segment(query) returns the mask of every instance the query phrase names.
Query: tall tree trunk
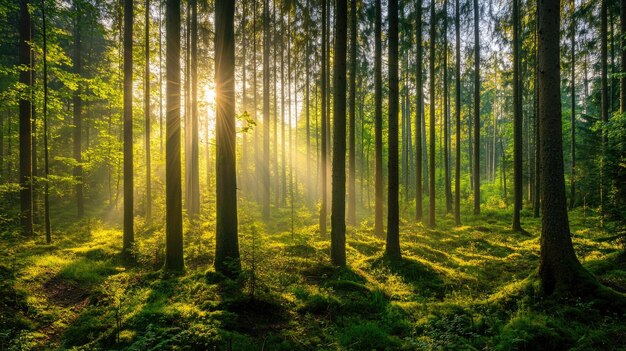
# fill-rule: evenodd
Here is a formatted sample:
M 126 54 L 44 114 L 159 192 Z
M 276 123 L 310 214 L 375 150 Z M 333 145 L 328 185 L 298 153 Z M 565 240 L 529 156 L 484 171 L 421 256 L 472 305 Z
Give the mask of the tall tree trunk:
M 422 50 L 423 46 L 422 31 L 422 0 L 417 0 L 416 3 L 416 98 L 415 139 L 416 187 L 415 199 L 416 203 L 416 210 L 415 217 L 416 221 L 422 221 L 423 215 L 423 159 L 422 142 L 423 136 L 422 132 L 423 104 L 423 83 Z
M 277 56 L 279 51 L 278 42 L 279 34 L 277 28 L 277 5 L 275 1 L 272 11 L 272 43 L 274 51 L 272 56 L 273 64 L 272 66 L 273 72 L 272 76 L 273 84 L 273 143 L 274 147 L 272 151 L 272 162 L 274 170 L 274 187 L 275 205 L 278 209 L 280 205 L 280 178 L 279 174 L 278 151 L 279 147 L 278 132 L 278 119 L 277 96 Z
M 47 28 L 45 0 L 41 0 L 42 26 L 43 52 L 43 78 L 42 76 L 44 93 L 43 108 L 43 120 L 44 164 L 44 221 L 46 241 L 49 245 L 52 241 L 51 237 L 52 233 L 51 229 L 49 199 L 49 160 L 48 137 L 47 111 L 48 103 L 48 78 L 47 55 Z
M 389 75 L 389 79 L 388 126 L 389 130 L 388 145 L 389 158 L 388 165 L 388 205 L 387 226 L 386 255 L 393 258 L 400 258 L 401 254 L 400 248 L 399 231 L 399 184 L 398 149 L 398 101 L 399 97 L 398 84 L 398 0 L 389 0 L 388 5 L 388 13 L 389 27 L 388 31 L 389 41 L 388 63 Z
M 535 153 L 534 157 L 535 165 L 535 181 L 534 185 L 535 189 L 535 196 L 533 204 L 533 217 L 537 219 L 540 215 L 541 193 L 541 161 L 540 154 L 541 156 L 540 137 L 541 139 L 539 128 L 540 130 L 538 95 L 538 87 L 539 73 L 537 65 L 538 61 L 538 25 L 536 25 L 534 34 L 535 46 L 535 62 L 534 87 L 534 107 L 535 123 L 534 127 L 535 139 Z
M 621 66 L 620 87 L 620 113 L 623 114 L 626 110 L 626 76 L 624 76 L 626 73 L 626 0 L 621 0 L 621 4 L 620 8 L 621 16 L 620 32 L 622 40 L 620 44 L 621 50 Z
M 247 68 L 246 64 L 247 52 L 247 47 L 248 43 L 246 39 L 246 33 L 248 29 L 246 20 L 248 0 L 242 0 L 242 20 L 241 24 L 242 52 L 242 110 L 245 114 L 249 114 L 248 108 L 247 93 L 246 84 L 247 86 Z M 240 167 L 241 176 L 239 185 L 244 195 L 247 195 L 248 189 L 248 144 L 247 135 L 248 129 L 250 126 L 246 120 L 244 123 L 245 130 L 242 134 L 242 159 Z
M 286 207 L 287 192 L 286 159 L 287 155 L 286 146 L 286 142 L 285 99 L 285 93 L 284 56 L 284 11 L 281 11 L 281 24 L 280 29 L 281 35 L 280 44 L 281 42 L 280 57 L 280 61 L 281 70 L 280 68 L 281 80 L 281 168 L 282 190 L 282 205 Z
M 73 93 L 73 122 L 74 126 L 73 135 L 73 155 L 76 162 L 73 172 L 74 180 L 76 181 L 75 190 L 77 205 L 77 217 L 82 218 L 84 214 L 83 181 L 82 155 L 82 112 L 81 83 L 79 83 L 77 88 Z M 74 73 L 78 76 L 82 75 L 81 40 L 81 32 L 80 25 L 81 9 L 78 0 L 74 0 L 74 10 L 76 15 L 74 33 Z
M 269 88 L 270 80 L 270 67 L 269 63 L 270 43 L 270 33 L 269 0 L 264 0 L 263 13 L 263 146 L 262 175 L 262 213 L 264 219 L 269 219 L 270 213 L 270 176 L 269 172 L 270 168 L 270 152 L 269 148 L 270 136 L 270 92 Z
M 197 0 L 190 0 L 191 13 L 190 40 L 190 72 L 191 84 L 190 107 L 191 137 L 190 146 L 191 152 L 190 159 L 191 173 L 190 177 L 191 185 L 189 213 L 192 218 L 198 217 L 200 210 L 199 166 L 199 134 L 198 111 L 198 42 L 198 21 Z
M 540 243 L 541 249 L 539 271 L 543 291 L 548 294 L 555 292 L 570 293 L 583 293 L 584 284 L 594 279 L 582 266 L 576 257 L 572 243 L 568 220 L 564 175 L 562 136 L 560 78 L 560 45 L 559 41 L 560 19 L 560 7 L 558 1 L 540 1 L 538 9 L 538 61 L 539 76 L 538 85 L 542 175 L 541 175 L 542 213 L 542 231 Z
M 321 187 L 321 201 L 319 227 L 320 233 L 322 237 L 326 236 L 327 214 L 327 128 L 327 81 L 326 67 L 327 49 L 327 24 L 328 20 L 327 15 L 327 0 L 322 0 L 322 34 L 321 63 L 321 107 L 322 111 L 321 118 Z
M 444 179 L 445 185 L 444 185 L 446 208 L 446 213 L 451 213 L 452 211 L 451 182 L 450 184 L 449 155 L 449 141 L 450 137 L 449 132 L 449 93 L 448 88 L 449 84 L 448 77 L 448 35 L 447 31 L 448 23 L 448 4 L 447 0 L 444 0 L 444 10 L 443 8 L 444 19 L 443 42 L 444 42 L 443 55 L 443 89 L 444 105 L 443 128 L 444 148 L 443 152 L 444 158 Z
M 311 171 L 310 166 L 311 160 L 310 149 L 311 145 L 310 138 L 310 66 L 310 40 L 311 42 L 310 33 L 311 28 L 310 17 L 310 7 L 309 0 L 306 0 L 306 11 L 305 26 L 306 30 L 305 67 L 306 83 L 305 87 L 306 119 L 306 184 L 310 195 L 312 185 L 311 181 Z
M 215 10 L 215 49 L 216 95 L 217 99 L 216 108 L 216 187 L 217 191 L 216 200 L 216 246 L 215 267 L 217 271 L 233 276 L 240 271 L 237 220 L 236 157 L 235 146 L 236 139 L 235 116 L 235 65 L 234 22 L 235 2 L 228 0 L 217 0 Z M 269 18 L 264 16 L 265 21 Z
M 180 28 L 181 24 L 180 13 L 180 0 L 167 0 L 166 7 L 166 54 L 167 110 L 166 133 L 167 137 L 166 144 L 166 246 L 165 269 L 179 271 L 184 269 L 183 248 L 183 240 L 181 170 L 181 154 L 180 145 L 181 141 L 180 124 L 180 85 L 181 81 L 180 72 Z
M 124 218 L 123 251 L 128 254 L 132 248 L 134 240 L 134 232 L 133 213 L 134 201 L 133 194 L 134 190 L 133 177 L 133 136 L 132 132 L 133 120 L 132 106 L 133 100 L 133 83 L 132 79 L 133 69 L 133 58 L 132 54 L 133 46 L 133 0 L 126 0 L 124 3 L 124 94 L 123 98 L 124 102 L 123 141 L 123 152 L 124 164 L 123 168 L 124 176 Z
M 432 228 L 436 225 L 435 216 L 435 139 L 435 74 L 435 38 L 436 28 L 435 5 L 435 0 L 431 0 L 430 9 L 430 61 L 429 59 L 430 66 L 430 118 L 429 127 L 430 131 L 429 136 L 430 156 L 429 169 L 429 224 Z
M 345 172 L 346 130 L 346 82 L 347 20 L 348 15 L 347 6 L 347 0 L 335 0 L 336 4 L 335 38 L 334 53 L 334 89 L 333 93 L 334 107 L 332 170 L 332 195 L 331 218 L 331 259 L 335 265 L 345 265 L 346 261 L 345 242 L 345 210 L 346 176 Z
M 606 126 L 609 116 L 608 84 L 607 50 L 607 0 L 601 0 L 601 29 L 600 33 L 601 39 L 601 119 L 602 125 L 601 130 L 602 148 L 602 152 L 600 164 L 600 204 L 601 226 L 603 226 L 604 220 L 604 203 L 605 189 L 604 168 L 606 152 Z
M 576 52 L 575 48 L 576 30 L 576 24 L 575 13 L 576 9 L 574 0 L 570 1 L 571 7 L 571 45 L 571 89 L 571 113 L 570 117 L 571 125 L 571 164 L 570 187 L 570 209 L 574 209 L 576 202 L 576 101 L 575 78 L 575 56 Z
M 20 71 L 19 80 L 26 88 L 20 95 L 19 104 L 20 123 L 19 124 L 19 147 L 20 169 L 20 216 L 23 236 L 32 236 L 33 232 L 33 209 L 32 198 L 33 194 L 32 175 L 32 140 L 31 136 L 32 128 L 31 118 L 32 110 L 30 89 L 32 89 L 32 72 L 33 72 L 30 42 L 32 33 L 31 30 L 32 23 L 29 11 L 30 0 L 20 0 L 19 43 L 19 64 L 28 68 Z
M 150 222 L 152 213 L 151 174 L 150 129 L 151 128 L 150 113 L 150 34 L 149 30 L 150 10 L 150 0 L 146 0 L 145 5 L 145 66 L 144 89 L 144 102 L 145 126 L 146 178 L 146 221 Z
M 382 237 L 383 233 L 383 188 L 382 129 L 382 12 L 381 0 L 375 0 L 375 69 L 374 67 L 375 75 L 374 81 L 375 89 L 375 218 L 374 229 L 375 235 Z
M 520 213 L 522 206 L 523 188 L 523 181 L 522 177 L 523 167 L 523 142 L 522 138 L 523 128 L 523 120 L 521 108 L 522 101 L 521 97 L 520 56 L 520 43 L 519 32 L 520 28 L 519 11 L 519 0 L 513 0 L 513 86 L 514 94 L 513 93 L 514 114 L 514 205 L 512 229 L 517 232 L 522 231 L 520 220 Z
M 356 85 L 357 63 L 357 21 L 356 0 L 350 0 L 350 78 L 349 87 L 350 91 L 349 96 L 349 154 L 348 205 L 347 222 L 352 225 L 356 225 L 356 135 L 356 116 L 355 112 L 356 102 Z
M 478 0 L 474 0 L 474 33 L 475 37 L 474 43 L 475 47 L 474 78 L 474 119 L 473 123 L 474 133 L 473 141 L 474 145 L 473 159 L 474 159 L 473 165 L 474 177 L 473 175 L 474 189 L 474 214 L 480 214 L 480 92 L 481 88 L 480 75 L 480 45 L 479 22 L 479 12 L 480 12 Z
M 455 85 L 455 115 L 456 129 L 455 142 L 456 146 L 455 153 L 455 188 L 454 211 L 455 223 L 457 226 L 461 226 L 460 211 L 460 189 L 461 147 L 461 66 L 460 43 L 460 9 L 459 0 L 455 0 L 455 30 L 456 34 L 455 67 L 456 74 Z

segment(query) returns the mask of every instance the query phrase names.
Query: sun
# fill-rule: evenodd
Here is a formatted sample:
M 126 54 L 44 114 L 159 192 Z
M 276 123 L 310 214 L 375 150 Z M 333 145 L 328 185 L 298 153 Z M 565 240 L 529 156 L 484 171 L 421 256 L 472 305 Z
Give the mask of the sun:
M 204 100 L 210 105 L 214 105 L 216 101 L 216 96 L 215 87 L 211 84 L 207 84 L 205 87 L 204 96 Z

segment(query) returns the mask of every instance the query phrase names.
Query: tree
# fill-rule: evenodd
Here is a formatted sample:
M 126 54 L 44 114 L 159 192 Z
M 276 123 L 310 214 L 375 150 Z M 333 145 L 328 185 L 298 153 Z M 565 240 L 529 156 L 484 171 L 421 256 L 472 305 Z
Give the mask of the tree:
M 480 43 L 479 20 L 479 10 L 478 0 L 474 0 L 474 39 L 475 51 L 474 74 L 474 119 L 473 123 L 474 133 L 473 141 L 474 145 L 473 160 L 473 168 L 474 174 L 473 178 L 474 186 L 474 214 L 480 214 L 480 99 Z
M 145 133 L 146 171 L 146 220 L 150 222 L 152 211 L 151 164 L 150 131 L 151 127 L 150 114 L 150 98 L 151 93 L 150 84 L 150 34 L 149 30 L 150 26 L 150 0 L 146 0 L 145 5 L 145 56 L 144 96 Z
M 262 212 L 264 219 L 269 219 L 270 211 L 270 151 L 269 147 L 270 143 L 270 93 L 269 89 L 270 79 L 270 60 L 269 56 L 270 50 L 270 33 L 269 0 L 264 0 L 263 13 L 263 155 L 261 169 L 262 167 Z
M 51 236 L 52 235 L 50 217 L 49 194 L 49 159 L 48 136 L 48 70 L 47 47 L 47 28 L 45 0 L 41 0 L 42 25 L 43 53 L 43 78 L 42 76 L 44 93 L 43 106 L 43 119 L 44 165 L 44 221 L 46 241 L 49 245 L 52 241 Z
M 604 216 L 605 188 L 604 169 L 606 146 L 606 126 L 609 116 L 608 83 L 607 47 L 607 38 L 608 34 L 607 29 L 607 4 L 606 0 L 601 0 L 601 28 L 600 32 L 601 40 L 601 88 L 601 104 L 600 108 L 601 116 L 602 152 L 600 163 L 600 206 L 601 224 L 603 224 Z
M 374 80 L 375 90 L 375 122 L 374 120 L 375 128 L 375 214 L 374 231 L 376 235 L 382 237 L 383 233 L 383 197 L 382 140 L 382 42 L 382 17 L 381 10 L 382 12 L 381 0 L 375 0 L 375 62 L 374 66 L 375 76 Z
M 429 224 L 432 228 L 436 225 L 435 214 L 435 82 L 434 78 L 435 74 L 435 38 L 436 28 L 435 5 L 435 0 L 431 0 L 430 9 L 430 74 L 430 104 L 429 147 L 430 151 L 429 170 Z
M 386 255 L 393 258 L 400 258 L 401 255 L 399 237 L 399 187 L 398 154 L 398 101 L 399 97 L 398 84 L 398 0 L 389 0 L 388 7 L 389 30 L 388 28 L 389 44 L 388 61 L 389 77 L 388 128 L 389 128 L 388 147 L 389 152 L 388 171 L 388 203 Z
M 576 290 L 594 277 L 582 267 L 575 254 L 569 228 L 564 176 L 561 111 L 559 30 L 560 26 L 560 7 L 558 1 L 539 1 L 538 6 L 538 103 L 540 124 L 541 156 L 542 171 L 541 176 L 542 211 L 542 230 L 540 243 L 541 247 L 539 274 L 544 292 L 548 294 L 556 292 L 567 292 L 584 293 Z
M 72 101 L 73 107 L 73 156 L 76 163 L 73 170 L 73 175 L 76 182 L 75 186 L 75 190 L 77 205 L 77 217 L 82 218 L 84 214 L 83 179 L 82 156 L 82 108 L 81 87 L 80 81 L 73 93 Z M 74 54 L 73 61 L 74 74 L 79 78 L 82 72 L 81 41 L 81 36 L 80 19 L 82 15 L 82 9 L 80 5 L 80 0 L 74 0 L 73 6 L 74 8 Z
M 571 164 L 570 187 L 570 209 L 573 209 L 576 203 L 576 97 L 575 82 L 576 84 L 575 75 L 575 56 L 576 52 L 575 48 L 576 32 L 576 19 L 575 17 L 576 13 L 575 0 L 570 1 L 571 11 L 571 26 L 570 31 L 571 47 L 570 58 L 571 64 L 571 92 L 570 96 L 571 100 L 571 112 L 570 116 L 571 130 L 571 146 L 570 150 L 571 154 Z
M 216 124 L 216 190 L 216 244 L 215 267 L 217 271 L 230 275 L 238 273 L 240 269 L 237 220 L 236 156 L 235 151 L 236 130 L 235 125 L 235 69 L 234 16 L 235 8 L 234 1 L 226 0 L 217 0 L 215 8 L 215 40 Z
M 29 10 L 30 0 L 20 0 L 19 41 L 19 64 L 23 66 L 20 72 L 19 79 L 20 83 L 24 85 L 26 90 L 20 94 L 19 105 L 19 114 L 20 118 L 19 129 L 20 188 L 20 216 L 23 236 L 31 236 L 33 233 L 33 205 L 32 200 L 33 194 L 32 171 L 32 140 L 31 136 L 32 130 L 31 116 L 32 112 L 32 103 L 30 99 L 30 89 L 32 89 L 32 80 L 33 68 L 30 44 L 32 37 L 31 27 L 32 23 Z
M 626 112 L 626 76 L 624 75 L 626 72 L 626 0 L 621 0 L 621 4 L 620 8 L 621 14 L 621 35 L 622 39 L 621 44 L 621 67 L 620 88 L 620 114 Z
M 460 163 L 461 154 L 461 74 L 460 37 L 460 9 L 459 0 L 455 0 L 455 20 L 456 42 L 456 48 L 455 53 L 456 59 L 455 68 L 456 72 L 455 89 L 455 111 L 456 133 L 455 141 L 456 145 L 455 166 L 455 188 L 454 211 L 455 223 L 457 226 L 461 225 L 460 212 L 460 174 L 461 162 Z
M 331 259 L 335 265 L 345 265 L 346 261 L 345 244 L 345 199 L 346 177 L 345 173 L 346 129 L 346 62 L 347 40 L 347 0 L 336 0 L 336 9 L 334 57 L 334 88 L 333 92 L 334 102 L 333 106 L 334 110 L 332 167 L 332 196 L 331 219 Z
M 349 87 L 350 91 L 349 96 L 349 148 L 348 199 L 348 205 L 347 222 L 352 225 L 356 225 L 356 124 L 356 115 L 355 111 L 356 103 L 356 85 L 357 63 L 357 0 L 350 0 L 350 78 Z
M 189 213 L 193 219 L 198 216 L 200 212 L 200 198 L 199 175 L 199 154 L 198 103 L 198 19 L 197 0 L 190 0 L 191 13 L 190 40 L 190 67 L 191 89 L 191 104 L 190 109 L 191 114 L 190 118 L 191 126 L 191 141 L 190 146 L 191 152 L 189 164 L 190 166 L 190 200 Z
M 443 55 L 443 91 L 444 103 L 443 110 L 444 108 L 443 123 L 443 137 L 444 143 L 443 147 L 444 161 L 444 186 L 446 209 L 446 213 L 452 212 L 451 184 L 450 185 L 449 154 L 449 146 L 450 142 L 449 129 L 449 105 L 448 56 L 448 29 L 447 31 L 448 23 L 448 4 L 447 0 L 444 0 L 443 11 L 444 19 L 443 40 L 444 44 Z
M 415 195 L 416 205 L 416 212 L 415 217 L 416 221 L 422 221 L 423 213 L 423 190 L 422 175 L 423 171 L 422 148 L 422 133 L 423 87 L 422 46 L 423 42 L 422 35 L 422 0 L 417 0 L 416 3 L 416 103 L 415 136 L 416 178 L 416 191 Z
M 167 0 L 166 7 L 166 78 L 167 84 L 166 133 L 167 137 L 166 142 L 166 245 L 165 270 L 179 271 L 184 270 L 182 224 L 182 200 L 181 177 L 181 154 L 180 145 L 181 141 L 180 124 L 180 86 L 181 82 L 180 71 L 180 0 Z
M 322 0 L 321 4 L 322 10 L 322 34 L 321 63 L 321 120 L 321 162 L 320 166 L 321 170 L 321 201 L 320 212 L 319 229 L 322 236 L 326 236 L 327 208 L 327 150 L 327 103 L 328 105 L 327 96 L 326 68 L 327 34 L 327 22 L 328 22 L 326 10 L 327 2 L 329 0 Z M 283 160 L 283 168 L 284 166 L 284 158 Z M 283 148 L 283 155 L 284 153 L 284 146 Z
M 514 206 L 512 230 L 518 232 L 522 231 L 520 220 L 520 213 L 522 206 L 522 199 L 523 195 L 522 191 L 523 183 L 522 175 L 523 167 L 523 142 L 522 138 L 523 128 L 523 124 L 521 106 L 521 89 L 520 85 L 521 81 L 520 72 L 520 50 L 519 27 L 519 0 L 514 0 L 512 5 L 513 7 L 513 89 L 514 127 L 513 125 L 514 133 Z
M 123 145 L 124 163 L 124 219 L 123 252 L 129 252 L 132 248 L 134 239 L 133 206 L 134 208 L 133 194 L 134 190 L 133 177 L 133 142 L 132 127 L 133 123 L 132 104 L 133 91 L 132 86 L 133 60 L 132 54 L 133 44 L 133 0 L 126 0 L 124 3 L 124 112 L 123 135 L 124 147 Z

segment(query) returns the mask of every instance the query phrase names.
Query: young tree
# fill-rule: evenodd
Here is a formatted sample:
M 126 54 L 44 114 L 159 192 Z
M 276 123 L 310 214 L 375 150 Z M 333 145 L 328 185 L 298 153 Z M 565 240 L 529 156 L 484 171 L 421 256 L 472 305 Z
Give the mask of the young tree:
M 73 92 L 72 100 L 73 108 L 73 156 L 76 162 L 73 171 L 73 175 L 76 182 L 75 186 L 75 190 L 77 205 L 77 217 L 82 218 L 84 214 L 83 179 L 82 156 L 82 111 L 81 84 L 79 83 L 77 88 Z M 75 75 L 79 77 L 82 73 L 81 40 L 81 28 L 80 28 L 82 12 L 82 8 L 80 4 L 80 0 L 74 0 L 73 6 L 74 8 L 74 43 L 73 70 Z
M 133 177 L 133 142 L 132 127 L 133 123 L 132 118 L 132 99 L 133 95 L 132 84 L 133 62 L 132 52 L 133 46 L 133 1 L 128 0 L 124 2 L 124 102 L 123 144 L 124 170 L 124 219 L 123 252 L 129 252 L 132 248 L 134 239 L 133 206 L 134 208 L 133 194 L 134 190 Z
M 601 42 L 601 104 L 600 108 L 601 116 L 602 152 L 600 164 L 600 205 L 601 225 L 603 224 L 604 216 L 605 189 L 604 168 L 606 148 L 606 125 L 608 121 L 609 115 L 608 84 L 607 46 L 607 38 L 608 34 L 607 27 L 607 0 L 601 0 L 601 31 L 600 29 Z
M 350 78 L 349 87 L 350 91 L 349 96 L 349 149 L 348 200 L 348 205 L 347 222 L 352 225 L 356 225 L 356 124 L 356 115 L 355 111 L 356 103 L 356 85 L 357 63 L 357 0 L 350 0 Z
M 49 160 L 48 137 L 48 121 L 47 117 L 48 99 L 48 70 L 47 47 L 47 25 L 45 0 L 41 0 L 42 25 L 43 55 L 43 78 L 42 76 L 44 96 L 43 103 L 43 126 L 44 158 L 44 221 L 46 241 L 49 245 L 51 242 L 51 226 L 50 217 L 49 194 Z
M 332 196 L 331 219 L 331 258 L 334 264 L 342 266 L 346 264 L 345 239 L 345 209 L 346 177 L 345 173 L 346 129 L 346 62 L 347 40 L 347 26 L 346 21 L 348 16 L 347 5 L 347 0 L 336 0 L 336 9 L 334 57 L 334 87 L 333 94 L 334 102 L 333 106 L 334 110 L 332 168 Z
M 444 0 L 443 9 L 444 28 L 442 33 L 444 46 L 443 51 L 443 95 L 444 101 L 443 112 L 443 132 L 444 178 L 444 186 L 446 209 L 446 213 L 452 212 L 452 202 L 449 165 L 449 146 L 450 142 L 449 129 L 449 96 L 448 63 L 448 1 Z
M 166 132 L 167 136 L 166 143 L 166 247 L 165 270 L 180 271 L 184 269 L 183 248 L 181 169 L 181 153 L 180 146 L 181 142 L 180 123 L 180 86 L 181 82 L 180 71 L 180 41 L 181 37 L 180 30 L 181 25 L 180 18 L 180 0 L 167 0 L 166 7 L 166 79 L 167 83 L 166 116 Z
M 436 28 L 435 5 L 435 0 L 431 0 L 430 9 L 430 81 L 430 99 L 429 144 L 430 151 L 429 170 L 429 224 L 432 228 L 436 225 L 435 214 L 435 82 L 434 78 L 435 74 L 435 38 Z
M 473 141 L 474 145 L 473 160 L 473 168 L 474 174 L 473 178 L 474 186 L 474 214 L 480 214 L 480 99 L 481 101 L 480 92 L 480 43 L 479 20 L 479 10 L 478 0 L 474 0 L 474 39 L 475 51 L 474 74 L 474 119 L 473 123 L 474 133 Z
M 422 0 L 417 0 L 416 3 L 416 103 L 415 136 L 416 180 L 416 191 L 415 195 L 416 205 L 416 212 L 415 217 L 416 221 L 422 221 L 423 215 L 423 190 L 422 175 L 423 171 L 422 148 L 422 136 L 423 85 L 422 46 L 423 42 L 422 35 Z
M 575 75 L 575 58 L 576 52 L 575 48 L 576 32 L 576 12 L 575 1 L 571 0 L 570 4 L 571 8 L 570 38 L 571 40 L 570 56 L 571 66 L 571 92 L 570 96 L 571 100 L 571 112 L 570 116 L 571 130 L 571 146 L 570 150 L 571 154 L 571 164 L 570 187 L 570 209 L 573 209 L 576 203 L 576 97 L 575 82 L 576 84 Z
M 19 129 L 20 188 L 20 216 L 23 236 L 31 236 L 33 233 L 33 205 L 32 201 L 33 195 L 32 170 L 32 140 L 31 136 L 32 130 L 31 116 L 32 110 L 30 89 L 32 89 L 32 79 L 33 69 L 30 43 L 32 39 L 31 27 L 32 23 L 29 10 L 30 0 L 20 0 L 19 39 L 19 64 L 26 67 L 20 71 L 19 82 L 25 86 L 25 91 L 20 94 L 19 105 L 19 114 L 20 118 Z
M 381 0 L 375 0 L 375 62 L 374 66 L 375 75 L 374 79 L 375 91 L 375 118 L 374 122 L 375 126 L 375 216 L 374 231 L 377 236 L 383 236 L 383 181 L 382 138 L 382 41 L 382 12 Z
M 388 164 L 388 208 L 386 250 L 386 255 L 393 258 L 400 258 L 401 254 L 399 236 L 399 181 L 398 148 L 398 105 L 399 93 L 398 88 L 399 84 L 398 71 L 398 0 L 389 0 L 388 5 L 388 13 L 389 27 L 388 31 L 389 41 L 388 64 L 389 74 L 388 131 L 389 129 L 388 144 L 389 159 Z
M 215 39 L 216 125 L 216 219 L 216 247 L 215 266 L 216 270 L 228 275 L 234 275 L 240 271 L 237 219 L 236 157 L 235 150 L 236 133 L 235 122 L 235 65 L 234 22 L 235 2 L 228 0 L 217 0 L 215 7 Z
M 523 161 L 522 157 L 523 149 L 523 139 L 522 141 L 523 126 L 521 106 L 521 90 L 520 63 L 519 12 L 519 0 L 513 0 L 513 65 L 513 87 L 514 127 L 513 125 L 514 133 L 514 206 L 512 230 L 518 232 L 522 231 L 520 220 L 520 213 L 522 206 L 522 199 L 523 195 L 522 191 L 523 183 L 522 175 L 523 167 Z

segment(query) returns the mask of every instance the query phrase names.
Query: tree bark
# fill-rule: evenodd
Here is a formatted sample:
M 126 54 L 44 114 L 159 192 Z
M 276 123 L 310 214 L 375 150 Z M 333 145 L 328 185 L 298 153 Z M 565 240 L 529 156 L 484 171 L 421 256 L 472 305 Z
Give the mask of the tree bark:
M 375 175 L 375 216 L 374 229 L 375 235 L 382 237 L 383 233 L 383 188 L 382 131 L 382 38 L 382 12 L 381 0 L 375 0 L 375 62 L 374 66 L 375 76 L 374 80 L 375 90 Z
M 523 128 L 523 120 L 521 108 L 521 89 L 520 85 L 521 81 L 520 72 L 520 43 L 519 32 L 520 28 L 519 11 L 519 0 L 513 0 L 513 87 L 514 93 L 513 97 L 514 113 L 514 183 L 514 205 L 512 230 L 518 232 L 522 231 L 520 220 L 520 213 L 522 206 L 522 199 L 523 195 L 522 191 L 523 183 L 522 175 L 523 169 L 523 142 L 522 138 Z
M 216 95 L 217 99 L 216 108 L 216 191 L 216 249 L 215 266 L 216 270 L 231 276 L 240 271 L 237 220 L 236 157 L 235 146 L 236 139 L 235 116 L 235 65 L 234 22 L 235 2 L 228 0 L 217 0 L 215 10 L 215 49 Z
M 326 237 L 327 213 L 327 134 L 327 84 L 326 80 L 327 76 L 326 72 L 327 42 L 327 24 L 328 20 L 327 15 L 327 0 L 322 0 L 321 6 L 322 8 L 322 34 L 321 63 L 321 107 L 322 111 L 321 116 L 321 193 L 321 200 L 319 226 L 320 233 L 322 237 Z
M 81 83 L 79 83 L 77 88 L 73 93 L 73 122 L 74 126 L 73 133 L 73 154 L 76 164 L 73 171 L 73 175 L 76 182 L 75 191 L 77 202 L 77 214 L 78 218 L 82 218 L 84 214 L 83 179 L 82 156 L 82 112 Z M 74 10 L 76 15 L 74 33 L 74 74 L 79 77 L 82 73 L 81 42 L 80 18 L 81 14 L 81 9 L 77 0 L 74 0 Z
M 423 103 L 423 81 L 422 50 L 423 46 L 422 31 L 422 0 L 417 0 L 416 3 L 416 97 L 415 140 L 416 174 L 416 191 L 415 195 L 416 205 L 416 209 L 415 218 L 417 222 L 422 221 L 423 217 L 423 169 L 422 133 Z
M 461 66 L 460 43 L 460 9 L 459 0 L 455 0 L 455 21 L 456 43 L 456 48 L 455 53 L 456 57 L 455 68 L 456 73 L 455 88 L 455 112 L 456 132 L 455 141 L 456 147 L 455 152 L 455 188 L 454 211 L 455 223 L 457 226 L 461 226 L 460 211 L 460 189 L 461 147 Z
M 474 122 L 473 120 L 474 136 L 473 140 L 474 146 L 473 158 L 474 160 L 473 165 L 474 177 L 473 175 L 474 188 L 474 214 L 480 214 L 480 99 L 480 91 L 481 87 L 480 76 L 480 43 L 479 20 L 479 10 L 478 0 L 474 0 L 474 32 L 475 38 L 474 42 L 475 46 L 474 79 Z
M 435 42 L 436 28 L 435 5 L 435 0 L 431 0 L 430 9 L 430 57 L 429 61 L 430 67 L 430 103 L 429 144 L 430 148 L 429 175 L 429 226 L 433 227 L 436 225 L 435 214 L 435 133 L 435 103 L 436 99 L 435 94 Z
M 43 55 L 43 78 L 42 76 L 44 93 L 43 108 L 43 120 L 44 164 L 44 221 L 46 241 L 49 245 L 52 240 L 52 234 L 50 218 L 49 195 L 49 160 L 48 137 L 47 111 L 48 103 L 48 78 L 47 55 L 47 28 L 45 0 L 42 0 L 41 4 L 42 22 Z
M 180 85 L 181 81 L 180 72 L 180 0 L 167 0 L 166 7 L 166 79 L 167 83 L 166 130 L 167 137 L 166 142 L 166 247 L 165 270 L 179 271 L 184 269 L 183 248 L 183 240 L 181 170 L 181 154 L 180 145 L 181 141 L 180 124 L 180 96 L 181 90 Z
M 30 43 L 32 39 L 32 34 L 31 29 L 32 23 L 30 14 L 28 8 L 30 4 L 30 0 L 20 0 L 20 7 L 19 34 L 19 64 L 26 67 L 26 69 L 21 70 L 19 76 L 19 81 L 27 88 L 20 94 L 19 105 L 19 113 L 20 117 L 19 130 L 20 187 L 20 209 L 21 229 L 24 236 L 33 236 L 33 205 L 32 201 L 33 195 L 32 172 L 32 125 L 31 121 L 32 107 L 30 88 L 32 90 L 32 76 L 33 68 Z
M 145 48 L 145 65 L 144 88 L 144 98 L 145 130 L 146 174 L 146 221 L 151 221 L 152 205 L 151 182 L 151 170 L 150 133 L 151 131 L 150 110 L 150 38 L 149 33 L 150 5 L 150 0 L 145 0 Z
M 571 59 L 571 112 L 570 116 L 571 130 L 571 163 L 570 186 L 570 203 L 569 205 L 570 209 L 574 209 L 576 202 L 576 100 L 575 77 L 575 58 L 576 50 L 575 52 L 576 27 L 575 0 L 570 1 L 571 7 L 571 51 L 570 55 Z
M 132 76 L 133 70 L 133 58 L 132 54 L 133 44 L 133 0 L 124 0 L 124 94 L 123 98 L 124 110 L 123 133 L 124 183 L 124 216 L 123 251 L 128 254 L 133 247 L 134 239 L 134 222 L 133 213 L 134 201 L 133 194 L 134 190 L 133 177 L 133 136 L 132 132 L 133 120 L 132 106 L 133 92 Z
M 190 0 L 191 11 L 190 42 L 190 55 L 191 101 L 190 111 L 191 133 L 190 132 L 191 140 L 190 147 L 191 151 L 190 160 L 190 177 L 191 185 L 189 213 L 192 218 L 196 218 L 200 212 L 200 198 L 199 175 L 199 134 L 198 111 L 198 42 L 198 19 L 197 0 Z
M 269 4 L 269 0 L 264 0 L 263 13 L 263 143 L 262 176 L 262 214 L 264 219 L 269 219 L 270 213 L 270 152 L 269 148 L 270 136 L 270 93 L 269 88 L 270 80 L 269 53 L 270 49 Z
M 356 95 L 357 53 L 357 17 L 356 4 L 357 0 L 350 0 L 350 78 L 349 87 L 350 91 L 349 96 L 349 148 L 348 199 L 348 203 L 347 222 L 352 225 L 356 225 L 356 135 Z

